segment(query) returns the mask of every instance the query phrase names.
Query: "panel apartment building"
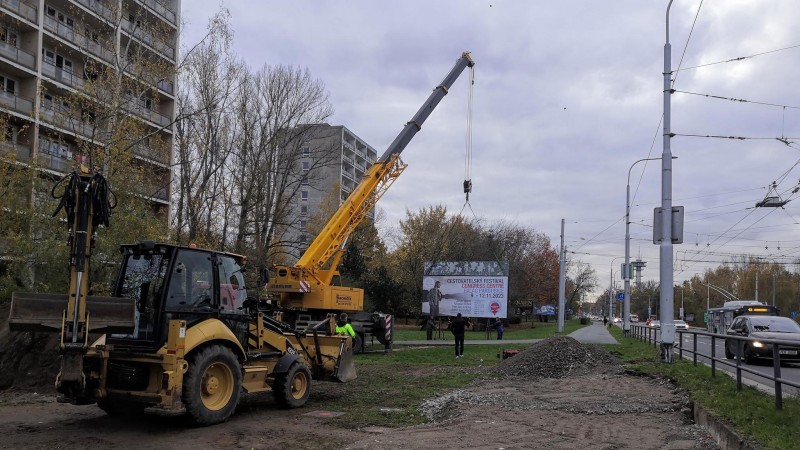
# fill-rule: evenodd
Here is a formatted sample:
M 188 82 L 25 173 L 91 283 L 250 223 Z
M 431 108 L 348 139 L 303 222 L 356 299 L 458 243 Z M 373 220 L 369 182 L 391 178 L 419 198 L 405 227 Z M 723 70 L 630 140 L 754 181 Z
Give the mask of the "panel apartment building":
M 299 245 L 304 249 L 316 238 L 308 233 L 307 224 L 310 217 L 319 210 L 325 199 L 329 197 L 334 189 L 338 189 L 340 200 L 344 201 L 360 182 L 365 173 L 377 158 L 376 150 L 343 125 L 318 124 L 304 127 L 309 137 L 303 145 L 303 156 L 301 161 L 303 172 L 309 171 L 314 165 L 313 156 L 330 151 L 334 153 L 332 163 L 320 168 L 314 179 L 314 187 L 305 181 L 300 191 L 298 214 L 294 223 L 299 223 Z M 370 212 L 369 217 L 373 219 L 374 213 Z
M 0 0 L 0 111 L 5 117 L 5 137 L 0 145 L 0 157 L 22 164 L 35 164 L 43 176 L 52 178 L 72 170 L 76 161 L 82 161 L 81 149 L 102 147 L 103 125 L 96 123 L 90 102 L 65 101 L 86 96 L 97 102 L 103 101 L 102 94 L 95 92 L 85 96 L 89 84 L 100 76 L 124 74 L 126 82 L 144 86 L 135 97 L 117 103 L 159 144 L 149 145 L 149 139 L 130 145 L 132 163 L 152 174 L 153 185 L 138 193 L 149 199 L 156 210 L 167 211 L 171 176 L 170 166 L 173 137 L 172 123 L 175 115 L 175 84 L 180 0 Z M 148 72 L 144 60 L 167 69 L 158 73 Z

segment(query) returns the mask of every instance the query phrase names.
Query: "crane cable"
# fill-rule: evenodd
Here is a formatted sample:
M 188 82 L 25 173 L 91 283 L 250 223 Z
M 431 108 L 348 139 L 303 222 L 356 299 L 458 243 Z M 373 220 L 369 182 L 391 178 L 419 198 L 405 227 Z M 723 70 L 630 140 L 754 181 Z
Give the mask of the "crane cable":
M 467 113 L 466 140 L 465 173 L 465 179 L 463 183 L 463 187 L 466 198 L 465 204 L 469 204 L 469 195 L 472 190 L 471 169 L 472 171 L 472 123 L 473 101 L 474 71 L 474 65 L 470 69 L 470 77 L 468 89 L 468 109 Z
M 431 261 L 431 265 L 423 272 L 424 276 L 428 276 L 431 270 L 439 261 L 439 259 L 444 250 L 444 246 L 449 240 L 450 234 L 457 222 L 455 218 L 463 216 L 464 211 L 468 205 L 472 212 L 472 208 L 469 202 L 469 195 L 472 189 L 471 173 L 472 165 L 472 122 L 473 100 L 474 72 L 474 65 L 470 69 L 470 77 L 468 89 L 468 102 L 466 140 L 465 173 L 465 179 L 463 183 L 464 192 L 466 196 L 466 200 L 461 210 L 453 219 L 442 235 L 442 239 L 437 242 L 434 248 L 433 257 Z

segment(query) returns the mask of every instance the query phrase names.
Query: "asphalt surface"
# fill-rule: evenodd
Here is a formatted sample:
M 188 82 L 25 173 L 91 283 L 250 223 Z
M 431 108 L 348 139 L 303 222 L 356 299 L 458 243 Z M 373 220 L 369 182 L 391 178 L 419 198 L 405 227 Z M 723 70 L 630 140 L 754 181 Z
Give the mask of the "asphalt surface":
M 567 335 L 577 340 L 582 343 L 595 344 L 619 344 L 604 325 L 600 322 L 593 322 L 590 326 L 584 327 Z M 392 345 L 407 345 L 450 346 L 454 345 L 452 335 L 448 332 L 444 332 L 444 339 L 424 340 L 396 341 Z M 541 341 L 543 339 L 506 339 L 499 341 L 495 339 L 481 340 L 469 339 L 465 341 L 465 345 L 510 344 L 529 344 Z

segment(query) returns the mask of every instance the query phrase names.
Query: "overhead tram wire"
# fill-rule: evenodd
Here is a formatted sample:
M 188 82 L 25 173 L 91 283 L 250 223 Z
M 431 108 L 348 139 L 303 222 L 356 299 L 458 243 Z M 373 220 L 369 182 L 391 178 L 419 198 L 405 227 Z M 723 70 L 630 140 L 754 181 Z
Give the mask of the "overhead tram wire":
M 787 105 L 765 102 L 749 100 L 745 99 L 728 97 L 717 95 L 678 90 L 674 90 L 673 93 L 680 93 L 688 95 L 700 96 L 710 98 L 721 100 L 726 100 L 734 102 L 755 104 L 758 105 L 784 108 L 795 109 L 800 109 L 800 106 Z
M 679 61 L 678 68 L 673 71 L 674 77 L 673 75 L 671 86 L 672 84 L 673 89 L 677 80 L 678 72 L 682 69 L 680 69 L 690 41 L 701 9 L 703 4 L 703 0 L 701 0 L 698 6 L 696 14 L 694 19 L 682 53 Z
M 739 57 L 734 58 L 710 63 L 702 64 L 681 69 L 676 70 L 684 71 L 696 69 L 725 63 L 736 62 L 761 56 L 782 51 L 793 49 L 800 48 L 800 44 L 795 44 L 793 45 L 773 50 L 758 53 L 751 55 Z

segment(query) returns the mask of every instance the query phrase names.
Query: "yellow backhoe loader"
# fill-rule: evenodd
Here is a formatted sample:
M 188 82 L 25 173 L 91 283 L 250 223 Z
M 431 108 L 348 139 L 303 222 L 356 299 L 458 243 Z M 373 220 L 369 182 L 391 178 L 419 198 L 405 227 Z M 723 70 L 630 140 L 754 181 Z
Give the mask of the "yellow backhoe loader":
M 244 280 L 245 257 L 229 253 L 147 241 L 120 247 L 122 257 L 112 297 L 87 295 L 89 266 L 97 224 L 107 224 L 110 213 L 109 191 L 102 176 L 73 172 L 58 184 L 64 186 L 61 206 L 66 210 L 69 226 L 71 288 L 67 294 L 13 293 L 9 320 L 11 331 L 60 331 L 61 368 L 56 380 L 59 401 L 80 404 L 96 404 L 109 414 L 150 413 L 164 415 L 188 414 L 195 423 L 206 426 L 227 420 L 236 408 L 241 392 L 273 392 L 278 405 L 290 408 L 304 406 L 311 392 L 312 380 L 324 379 L 346 381 L 356 378 L 352 355 L 352 338 L 332 335 L 336 325 L 331 318 L 304 332 L 297 332 L 289 325 L 263 313 L 257 300 L 246 296 Z M 90 333 L 105 333 L 90 343 Z

